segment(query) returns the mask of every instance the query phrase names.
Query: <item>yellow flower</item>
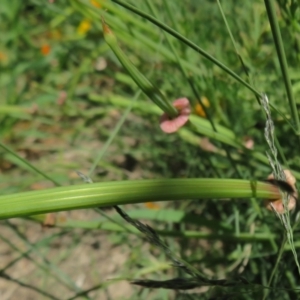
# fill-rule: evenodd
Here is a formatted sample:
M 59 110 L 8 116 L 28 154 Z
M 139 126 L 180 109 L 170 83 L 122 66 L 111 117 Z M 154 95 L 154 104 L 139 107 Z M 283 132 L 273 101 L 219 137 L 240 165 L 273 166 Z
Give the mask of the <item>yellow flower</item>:
M 161 208 L 160 205 L 153 202 L 147 202 L 143 204 L 149 209 L 155 210 L 159 210 Z
M 90 30 L 91 26 L 91 21 L 86 19 L 85 19 L 81 21 L 77 29 L 78 34 L 83 35 L 84 35 Z
M 91 5 L 95 6 L 93 7 L 101 8 L 101 4 L 96 0 L 90 0 Z
M 4 63 L 8 61 L 8 55 L 7 57 L 6 53 L 0 51 L 0 62 L 3 62 Z
M 200 116 L 202 117 L 206 117 L 206 115 L 202 105 L 199 103 L 197 103 L 195 107 L 195 113 Z M 204 95 L 202 98 L 201 96 L 201 100 L 203 104 L 206 108 L 210 107 L 210 104 L 208 100 Z

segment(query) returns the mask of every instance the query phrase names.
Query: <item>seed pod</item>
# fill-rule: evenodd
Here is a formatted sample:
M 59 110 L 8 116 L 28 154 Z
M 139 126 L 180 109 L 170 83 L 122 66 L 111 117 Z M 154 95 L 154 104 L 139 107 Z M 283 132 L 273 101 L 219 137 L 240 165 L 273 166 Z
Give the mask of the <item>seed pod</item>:
M 288 193 L 289 197 L 288 198 L 287 208 L 289 212 L 290 211 L 293 210 L 296 206 L 296 202 L 298 197 L 298 193 L 295 186 L 296 180 L 295 178 L 289 170 L 284 170 L 287 185 L 283 186 L 281 186 L 281 182 L 279 180 L 277 185 L 276 181 L 275 183 L 274 175 L 270 174 L 267 181 L 276 185 L 284 191 Z M 266 208 L 271 211 L 275 210 L 277 213 L 282 214 L 285 212 L 282 198 L 278 198 L 280 199 L 272 200 L 267 200 L 265 203 Z

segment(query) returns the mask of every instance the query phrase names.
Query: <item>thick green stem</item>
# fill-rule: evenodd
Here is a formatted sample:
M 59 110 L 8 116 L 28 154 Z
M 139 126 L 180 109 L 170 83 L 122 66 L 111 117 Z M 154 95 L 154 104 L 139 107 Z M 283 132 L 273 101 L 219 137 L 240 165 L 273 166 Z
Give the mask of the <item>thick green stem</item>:
M 263 182 L 244 180 L 222 179 L 163 179 L 161 180 L 147 180 L 127 181 L 107 182 L 84 185 L 62 187 L 38 191 L 27 192 L 10 195 L 0 196 L 0 219 L 31 215 L 57 211 L 97 207 L 101 207 L 151 201 L 216 198 L 217 199 L 240 198 L 250 198 L 254 197 L 266 199 L 276 199 L 280 198 L 280 191 L 276 186 Z

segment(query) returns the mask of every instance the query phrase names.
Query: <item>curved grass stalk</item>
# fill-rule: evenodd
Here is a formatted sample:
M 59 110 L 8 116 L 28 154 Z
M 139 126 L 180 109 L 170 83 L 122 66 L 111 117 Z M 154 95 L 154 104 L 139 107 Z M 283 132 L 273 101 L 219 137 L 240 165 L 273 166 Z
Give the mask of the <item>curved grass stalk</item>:
M 280 196 L 280 191 L 276 186 L 263 182 L 245 180 L 223 179 L 163 179 L 161 180 L 148 180 L 126 181 L 107 182 L 55 188 L 41 191 L 34 191 L 0 196 L 0 219 L 32 215 L 58 211 L 97 207 L 101 207 L 154 201 L 193 199 L 202 199 L 213 198 L 217 199 L 240 198 L 247 198 L 278 199 Z

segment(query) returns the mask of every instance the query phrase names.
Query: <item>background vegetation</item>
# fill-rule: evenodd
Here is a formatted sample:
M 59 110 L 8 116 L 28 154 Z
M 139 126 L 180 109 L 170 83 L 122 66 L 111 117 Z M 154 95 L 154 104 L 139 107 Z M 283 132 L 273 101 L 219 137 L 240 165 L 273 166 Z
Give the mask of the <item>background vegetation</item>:
M 76 171 L 90 176 L 94 182 L 162 178 L 222 178 L 265 179 L 272 171 L 265 154 L 269 148 L 264 135 L 266 116 L 255 94 L 213 63 L 148 21 L 109 1 L 95 0 L 31 1 L 5 0 L 0 5 L 0 125 L 0 186 L 2 195 L 31 190 L 41 190 L 59 185 L 66 186 L 84 183 Z M 240 279 L 240 286 L 206 286 L 187 292 L 136 287 L 125 281 L 137 278 L 163 280 L 185 276 L 182 270 L 172 266 L 164 252 L 149 244 L 111 209 L 86 210 L 43 215 L 25 219 L 1 220 L 0 299 L 47 299 L 264 299 L 298 299 L 299 273 L 290 245 L 286 244 L 283 225 L 275 214 L 264 209 L 256 199 L 230 201 L 208 200 L 153 203 L 149 195 L 149 203 L 125 206 L 128 215 L 151 225 L 168 242 L 168 247 L 210 279 Z M 267 94 L 271 104 L 280 162 L 293 171 L 296 178 L 300 179 L 299 136 L 289 107 L 278 55 L 276 51 L 265 5 L 262 1 L 243 0 L 241 5 L 233 0 L 222 1 L 222 11 L 217 1 L 200 0 L 149 1 L 127 1 L 177 31 L 227 66 L 257 90 Z M 202 134 L 186 130 L 168 136 L 159 129 L 160 111 L 139 89 L 105 42 L 102 33 L 101 14 L 117 36 L 119 45 L 136 67 L 160 89 L 170 101 L 184 96 L 190 99 L 194 112 L 203 126 Z M 299 5 L 298 1 L 278 0 L 275 6 L 286 54 L 293 93 L 297 105 L 300 92 Z M 296 255 L 299 251 L 299 230 L 295 222 L 297 212 L 291 215 Z M 39 172 L 33 172 L 26 162 L 33 164 Z M 219 126 L 215 135 L 209 123 Z M 125 122 L 119 123 L 125 115 Z

